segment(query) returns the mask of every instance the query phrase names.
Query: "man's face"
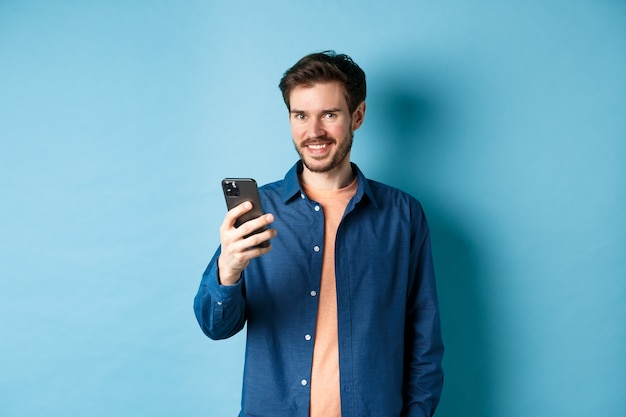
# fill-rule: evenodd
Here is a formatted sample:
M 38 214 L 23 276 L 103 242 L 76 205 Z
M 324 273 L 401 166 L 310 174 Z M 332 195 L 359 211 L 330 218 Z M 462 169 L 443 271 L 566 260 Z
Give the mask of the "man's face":
M 328 172 L 349 163 L 349 156 L 352 144 L 354 130 L 358 129 L 362 122 L 366 103 L 362 103 L 351 116 L 342 84 L 338 82 L 328 82 L 326 83 L 317 83 L 312 86 L 297 86 L 290 92 L 290 123 L 292 136 L 295 147 L 301 158 L 306 168 L 313 172 Z

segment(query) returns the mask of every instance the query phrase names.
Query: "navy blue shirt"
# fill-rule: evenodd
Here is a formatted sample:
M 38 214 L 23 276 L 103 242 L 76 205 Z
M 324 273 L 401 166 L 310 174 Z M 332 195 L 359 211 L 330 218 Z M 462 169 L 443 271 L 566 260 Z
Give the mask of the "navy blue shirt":
M 361 171 L 353 164 L 358 180 L 357 191 L 347 207 L 337 231 L 335 253 L 335 266 L 337 293 L 341 407 L 342 417 L 366 417 L 432 416 L 439 401 L 443 380 L 441 364 L 443 348 L 428 227 L 420 202 L 402 191 L 365 178 Z M 204 333 L 212 339 L 229 338 L 247 326 L 247 334 L 241 416 L 287 417 L 308 416 L 310 396 L 309 390 L 322 264 L 324 237 L 324 217 L 322 208 L 303 193 L 298 178 L 303 166 L 298 162 L 282 180 L 260 187 L 261 201 L 265 212 L 274 214 L 277 233 L 269 253 L 251 261 L 236 286 L 219 285 L 217 265 L 218 249 L 204 273 L 194 304 L 195 315 Z

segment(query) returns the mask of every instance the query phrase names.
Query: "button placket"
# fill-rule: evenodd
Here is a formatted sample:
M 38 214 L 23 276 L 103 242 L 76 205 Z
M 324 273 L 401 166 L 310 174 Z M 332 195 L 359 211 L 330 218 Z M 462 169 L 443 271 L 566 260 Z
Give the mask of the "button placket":
M 315 213 L 323 214 L 322 208 L 319 204 L 315 203 L 312 208 Z M 310 342 L 314 339 L 311 333 L 305 333 L 304 338 L 305 342 Z M 321 253 L 321 245 L 314 245 L 312 249 L 314 253 L 318 254 Z M 313 298 L 317 297 L 319 291 L 313 289 L 309 291 L 309 295 Z M 306 387 L 310 382 L 306 379 L 301 379 L 300 383 L 302 387 Z M 306 197 L 302 192 L 301 197 L 302 199 L 306 199 Z

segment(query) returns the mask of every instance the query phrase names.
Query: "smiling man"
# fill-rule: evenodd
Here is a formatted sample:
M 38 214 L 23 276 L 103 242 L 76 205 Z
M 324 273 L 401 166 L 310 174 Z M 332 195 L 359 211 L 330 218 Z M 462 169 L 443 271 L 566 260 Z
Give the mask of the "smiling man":
M 287 108 L 293 141 L 300 158 L 283 179 L 260 188 L 262 204 L 267 213 L 236 228 L 235 220 L 252 207 L 245 203 L 227 212 L 220 230 L 221 244 L 204 273 L 193 307 L 202 330 L 212 339 L 223 339 L 238 333 L 247 322 L 247 344 L 240 416 L 382 417 L 433 416 L 444 384 L 441 363 L 443 354 L 436 289 L 427 223 L 420 202 L 402 191 L 367 178 L 349 158 L 355 131 L 361 127 L 365 114 L 366 81 L 364 72 L 350 57 L 329 51 L 305 56 L 284 74 L 279 85 Z M 271 246 L 264 248 L 257 244 L 271 239 Z M 255 234 L 249 233 L 265 226 L 268 230 Z
M 308 177 L 308 172 L 325 175 L 312 175 L 311 181 L 318 177 L 328 179 L 345 176 L 336 174 L 343 172 L 352 178 L 349 157 L 353 141 L 354 131 L 359 128 L 362 123 L 365 112 L 365 101 L 361 102 L 354 110 L 349 109 L 346 100 L 343 85 L 337 81 L 330 81 L 311 85 L 299 85 L 292 89 L 289 96 L 291 130 L 295 146 L 305 167 Z

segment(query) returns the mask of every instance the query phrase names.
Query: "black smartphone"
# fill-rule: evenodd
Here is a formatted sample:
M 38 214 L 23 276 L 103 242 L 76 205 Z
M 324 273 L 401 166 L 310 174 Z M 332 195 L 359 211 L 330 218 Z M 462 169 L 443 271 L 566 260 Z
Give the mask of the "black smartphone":
M 252 209 L 238 218 L 235 223 L 235 228 L 248 221 L 261 216 L 263 212 L 259 196 L 257 182 L 251 178 L 226 178 L 222 180 L 222 187 L 228 211 L 229 210 L 246 201 L 252 202 Z M 265 241 L 257 246 L 264 247 L 269 247 L 269 241 Z M 267 228 L 261 228 L 244 237 L 264 231 Z

